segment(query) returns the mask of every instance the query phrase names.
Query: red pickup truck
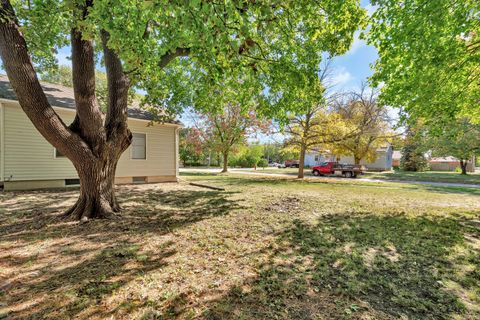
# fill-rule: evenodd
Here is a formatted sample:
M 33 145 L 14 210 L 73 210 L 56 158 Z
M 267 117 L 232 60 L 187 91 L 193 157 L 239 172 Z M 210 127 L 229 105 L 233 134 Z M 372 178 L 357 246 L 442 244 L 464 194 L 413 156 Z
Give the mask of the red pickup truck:
M 326 162 L 312 168 L 312 174 L 316 176 L 327 175 L 341 175 L 347 178 L 354 178 L 358 176 L 356 175 L 362 174 L 365 169 L 362 165 L 357 165 L 341 164 L 337 162 Z

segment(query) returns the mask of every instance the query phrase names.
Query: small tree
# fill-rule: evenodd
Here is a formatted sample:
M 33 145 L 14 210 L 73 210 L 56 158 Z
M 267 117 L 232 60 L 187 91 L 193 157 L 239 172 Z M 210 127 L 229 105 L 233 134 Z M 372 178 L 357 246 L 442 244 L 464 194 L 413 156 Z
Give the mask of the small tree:
M 361 160 L 366 159 L 373 161 L 377 158 L 376 150 L 381 144 L 385 143 L 392 134 L 389 131 L 389 119 L 387 109 L 381 105 L 377 103 L 377 92 L 373 90 L 368 91 L 366 86 L 362 85 L 360 92 L 352 92 L 346 95 L 346 99 L 337 99 L 334 104 L 334 109 L 344 124 L 350 131 L 349 136 L 330 145 L 333 152 L 338 155 L 352 155 L 354 159 L 354 164 L 359 164 Z
M 428 167 L 428 162 L 425 156 L 426 150 L 425 139 L 425 135 L 424 128 L 420 124 L 416 124 L 416 126 L 410 126 L 407 128 L 407 132 L 406 136 L 402 150 L 402 156 L 400 162 L 400 166 L 402 170 L 407 171 L 425 171 Z
M 196 123 L 197 128 L 202 132 L 203 139 L 212 150 L 221 153 L 223 166 L 222 172 L 228 172 L 228 167 L 229 157 L 235 146 L 244 143 L 249 135 L 259 130 L 266 130 L 269 124 L 257 118 L 254 110 L 250 110 L 243 112 L 242 108 L 236 104 L 228 104 L 223 108 L 223 112 L 219 113 L 215 112 L 199 114 Z
M 467 174 L 467 168 L 468 160 L 470 160 L 476 155 L 480 153 L 480 125 L 473 124 L 467 119 L 459 119 L 461 120 L 452 121 L 449 125 L 444 127 L 440 132 L 434 131 L 430 132 L 429 144 L 432 150 L 432 154 L 435 156 L 452 156 L 460 160 L 461 173 L 465 175 Z
M 273 143 L 267 143 L 263 145 L 263 156 L 267 161 L 267 163 L 272 162 L 280 162 L 284 160 L 281 152 L 282 150 L 282 144 L 280 143 L 275 142 Z
M 299 153 L 299 168 L 297 178 L 304 178 L 304 170 L 305 154 L 312 148 L 324 144 L 331 143 L 343 136 L 340 132 L 342 127 L 338 120 L 337 116 L 327 111 L 327 100 L 324 96 L 326 88 L 324 83 L 328 80 L 330 73 L 330 59 L 325 63 L 320 76 L 305 80 L 305 85 L 290 94 L 289 99 L 284 99 L 290 103 L 298 104 L 297 111 L 289 114 L 287 123 L 283 131 L 287 134 L 286 145 L 295 148 Z
M 180 140 L 179 145 L 179 155 L 182 162 L 185 166 L 189 163 L 198 163 L 200 160 L 203 153 L 203 142 L 201 137 L 202 135 L 200 131 L 196 128 L 182 128 L 179 135 Z

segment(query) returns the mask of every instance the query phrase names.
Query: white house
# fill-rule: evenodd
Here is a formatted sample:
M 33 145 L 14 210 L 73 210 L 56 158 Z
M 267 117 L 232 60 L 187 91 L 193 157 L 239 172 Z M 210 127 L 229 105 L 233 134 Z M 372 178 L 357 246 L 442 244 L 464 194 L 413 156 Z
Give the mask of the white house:
M 387 171 L 392 169 L 392 161 L 393 149 L 391 145 L 387 145 L 376 150 L 377 155 L 375 161 L 371 162 L 367 160 L 363 160 L 359 163 L 363 165 L 368 169 L 374 171 Z M 336 161 L 347 164 L 354 164 L 354 160 L 353 156 L 335 156 L 328 152 L 313 151 L 306 154 L 305 159 L 305 166 L 311 167 L 319 164 L 326 161 Z
M 387 171 L 392 170 L 393 149 L 391 145 L 388 145 L 381 147 L 376 150 L 376 161 L 369 161 L 365 159 L 360 161 L 360 164 L 365 166 L 368 170 L 375 171 Z M 349 164 L 354 164 L 354 160 L 353 156 L 341 156 L 338 160 L 339 162 Z
M 315 151 L 308 152 L 305 154 L 304 165 L 307 167 L 312 167 L 320 164 L 321 163 L 329 161 L 335 161 L 335 157 L 332 155 L 327 151 L 326 152 L 322 151 L 314 150 Z
M 79 184 L 78 176 L 71 162 L 61 154 L 40 135 L 21 108 L 6 76 L 0 75 L 0 182 L 6 190 L 35 189 L 42 188 L 56 188 Z M 151 124 L 152 114 L 140 109 L 138 104 L 130 107 L 128 111 L 129 116 L 128 125 L 133 134 L 133 140 L 131 145 L 122 155 L 118 163 L 115 182 L 121 184 L 132 183 L 177 181 L 178 173 L 178 130 L 182 125 L 178 122 L 159 124 Z M 64 86 L 46 83 L 41 84 L 51 105 L 67 125 L 72 122 L 75 116 L 75 105 L 73 89 Z

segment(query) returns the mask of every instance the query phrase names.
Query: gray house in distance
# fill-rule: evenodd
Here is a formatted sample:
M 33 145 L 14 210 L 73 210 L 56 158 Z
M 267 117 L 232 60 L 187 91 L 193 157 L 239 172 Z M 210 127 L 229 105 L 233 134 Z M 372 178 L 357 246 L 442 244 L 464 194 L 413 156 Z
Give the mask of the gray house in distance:
M 367 160 L 363 160 L 359 163 L 363 165 L 369 170 L 374 171 L 388 171 L 392 169 L 393 149 L 391 145 L 386 145 L 376 150 L 377 155 L 376 160 L 372 162 Z M 354 164 L 354 160 L 353 156 L 337 156 L 333 155 L 328 151 L 313 151 L 306 154 L 304 164 L 308 167 L 312 167 L 326 161 L 337 161 L 341 163 L 350 164 Z

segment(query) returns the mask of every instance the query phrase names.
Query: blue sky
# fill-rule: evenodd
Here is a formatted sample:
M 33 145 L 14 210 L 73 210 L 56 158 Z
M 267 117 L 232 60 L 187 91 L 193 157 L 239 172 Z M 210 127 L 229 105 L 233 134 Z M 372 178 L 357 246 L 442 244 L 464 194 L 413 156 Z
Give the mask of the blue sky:
M 376 48 L 367 44 L 365 40 L 361 40 L 358 38 L 360 33 L 358 30 L 355 34 L 355 39 L 349 51 L 346 54 L 333 58 L 333 81 L 336 85 L 335 89 L 349 91 L 347 90 L 358 88 L 362 82 L 367 81 L 367 78 L 373 74 L 371 66 L 377 58 L 378 54 Z M 362 0 L 361 5 L 367 10 L 369 14 L 373 14 L 374 8 L 367 0 Z

